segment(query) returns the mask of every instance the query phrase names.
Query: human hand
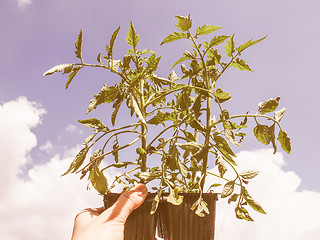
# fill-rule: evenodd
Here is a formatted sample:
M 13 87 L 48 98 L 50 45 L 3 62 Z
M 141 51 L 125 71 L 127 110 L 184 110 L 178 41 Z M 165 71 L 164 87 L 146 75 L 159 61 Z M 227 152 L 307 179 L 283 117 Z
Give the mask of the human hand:
M 117 240 L 123 240 L 124 236 L 124 225 L 128 217 L 132 211 L 140 206 L 144 201 L 148 193 L 146 186 L 142 184 L 140 184 L 126 192 L 120 195 L 120 196 L 114 205 L 107 209 L 103 207 L 95 209 L 86 209 L 82 211 L 76 216 L 74 226 L 73 232 L 71 240 L 110 240 L 108 239 Z

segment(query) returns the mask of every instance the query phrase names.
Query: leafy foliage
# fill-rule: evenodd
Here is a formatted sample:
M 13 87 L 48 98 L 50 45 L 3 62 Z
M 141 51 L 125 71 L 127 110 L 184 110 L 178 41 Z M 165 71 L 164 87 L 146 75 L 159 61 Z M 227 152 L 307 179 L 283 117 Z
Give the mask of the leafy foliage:
M 106 53 L 97 54 L 97 64 L 84 63 L 82 53 L 83 38 L 81 29 L 75 44 L 75 53 L 80 62 L 69 64 L 62 64 L 45 71 L 44 76 L 59 72 L 68 74 L 67 89 L 78 72 L 84 67 L 100 68 L 114 73 L 117 79 L 113 84 L 104 84 L 102 88 L 90 101 L 86 113 L 91 114 L 100 104 L 111 104 L 113 109 L 110 115 L 111 127 L 94 117 L 78 121 L 83 125 L 92 129 L 93 133 L 85 139 L 83 149 L 78 153 L 68 169 L 63 175 L 76 172 L 82 174 L 81 179 L 87 175 L 93 187 L 101 194 L 106 194 L 117 184 L 121 184 L 125 189 L 139 182 L 148 183 L 152 181 L 159 183 L 154 189 L 157 193 L 153 203 L 151 213 L 156 211 L 163 191 L 169 192 L 168 201 L 178 206 L 183 200 L 181 193 L 195 192 L 199 193 L 199 197 L 192 207 L 197 215 L 202 216 L 209 213 L 206 202 L 202 198 L 206 178 L 209 174 L 217 177 L 221 181 L 212 183 L 209 190 L 219 186 L 223 186 L 221 197 L 227 199 L 229 204 L 235 204 L 235 214 L 237 218 L 249 221 L 254 221 L 246 208 L 250 207 L 255 211 L 265 214 L 263 208 L 249 194 L 245 186 L 258 175 L 258 171 L 250 170 L 239 173 L 234 148 L 239 147 L 246 134 L 242 130 L 248 127 L 248 119 L 253 119 L 257 125 L 253 128 L 253 133 L 257 140 L 265 145 L 272 144 L 275 153 L 277 149 L 277 140 L 285 152 L 290 153 L 291 143 L 289 135 L 279 126 L 285 112 L 285 108 L 277 111 L 281 97 L 272 98 L 258 104 L 257 114 L 231 115 L 227 109 L 225 102 L 230 102 L 232 98 L 229 92 L 222 90 L 217 84 L 226 70 L 232 67 L 242 71 L 253 71 L 243 58 L 244 51 L 265 39 L 250 40 L 236 47 L 235 35 L 213 35 L 210 41 L 197 42 L 201 36 L 211 34 L 219 30 L 221 26 L 205 25 L 196 28 L 193 34 L 191 16 L 177 16 L 177 30 L 163 39 L 161 45 L 179 40 L 190 41 L 191 49 L 185 50 L 181 57 L 173 62 L 172 68 L 180 66 L 181 77 L 172 70 L 168 77 L 160 77 L 156 75 L 161 59 L 152 49 L 138 49 L 140 37 L 131 21 L 126 36 L 126 41 L 130 47 L 124 56 L 116 58 L 115 42 L 120 32 L 120 27 L 116 28 L 106 46 Z M 121 175 L 116 177 L 112 183 L 106 179 L 104 173 L 110 168 L 118 168 L 123 170 Z M 124 162 L 120 152 L 131 147 L 135 149 L 136 157 Z M 120 110 L 129 115 L 124 124 L 119 126 L 118 114 Z M 235 178 L 227 179 L 225 174 L 230 170 L 235 172 Z M 217 173 L 209 172 L 207 168 L 217 165 Z M 260 123 L 260 119 L 270 120 L 270 125 Z M 114 157 L 106 159 L 105 164 L 100 164 L 108 155 Z M 93 154 L 89 154 L 89 149 L 96 149 Z M 219 54 L 224 46 L 224 54 Z M 267 115 L 274 112 L 273 118 Z

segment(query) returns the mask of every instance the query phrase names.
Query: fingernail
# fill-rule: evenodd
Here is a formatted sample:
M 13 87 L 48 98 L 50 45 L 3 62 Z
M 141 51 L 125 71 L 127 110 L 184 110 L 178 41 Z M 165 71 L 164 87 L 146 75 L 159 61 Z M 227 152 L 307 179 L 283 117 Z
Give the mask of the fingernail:
M 132 190 L 133 190 L 138 194 L 142 196 L 147 194 L 148 192 L 148 191 L 147 187 L 143 184 L 139 184 L 132 188 Z

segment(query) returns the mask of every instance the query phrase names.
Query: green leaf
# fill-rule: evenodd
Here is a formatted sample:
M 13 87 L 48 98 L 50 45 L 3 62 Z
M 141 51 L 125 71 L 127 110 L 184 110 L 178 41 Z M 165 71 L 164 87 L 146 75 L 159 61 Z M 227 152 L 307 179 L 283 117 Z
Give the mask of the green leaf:
M 190 56 L 184 56 L 186 55 L 183 56 L 176 61 L 171 67 L 172 70 L 177 64 L 178 64 L 184 61 L 192 59 Z
M 232 150 L 225 139 L 222 137 L 217 135 L 213 135 L 214 137 L 214 141 L 216 142 L 216 146 L 222 154 L 223 152 L 224 154 L 224 151 L 234 157 L 236 157 L 235 153 Z
M 234 181 L 230 181 L 226 183 L 223 189 L 221 194 L 221 198 L 225 198 L 229 196 L 233 193 L 234 189 L 234 185 L 235 183 Z
M 271 98 L 269 99 L 265 102 L 260 102 L 258 105 L 259 109 L 257 110 L 262 114 L 263 114 L 274 111 L 278 106 L 279 104 L 280 97 L 278 97 L 275 99 Z
M 235 49 L 240 53 L 249 47 L 265 39 L 267 36 L 266 36 L 262 38 L 254 41 L 252 39 L 239 46 L 239 47 Z
M 239 174 L 242 178 L 247 179 L 251 179 L 255 177 L 259 174 L 259 171 L 255 171 L 251 170 L 252 171 L 245 171 Z
M 250 71 L 252 72 L 251 68 L 247 65 L 245 60 L 237 58 L 237 59 L 230 64 L 230 66 L 232 66 L 240 70 L 245 71 Z
M 50 69 L 43 74 L 43 76 L 51 75 L 52 74 L 56 72 L 59 72 L 64 71 L 63 74 L 71 72 L 72 68 L 73 68 L 74 64 L 60 64 L 62 65 L 58 65 Z
M 219 36 L 216 36 L 211 40 L 208 48 L 210 48 L 214 46 L 218 45 L 222 43 L 231 36 L 221 35 L 217 35 Z
M 232 57 L 234 52 L 235 52 L 234 37 L 234 35 L 232 35 L 230 39 L 228 41 L 225 47 L 226 52 L 230 58 L 231 57 Z
M 110 41 L 110 45 L 106 45 L 106 49 L 108 53 L 108 58 L 112 58 L 113 54 L 113 47 L 117 36 L 120 29 L 120 25 L 113 33 L 111 38 Z
M 126 40 L 128 44 L 134 48 L 136 47 L 139 41 L 139 37 L 140 38 L 138 34 L 137 34 L 135 29 L 132 23 L 132 22 L 131 20 L 129 29 L 127 33 L 127 37 Z
M 90 118 L 92 119 L 79 120 L 77 121 L 84 125 L 88 127 L 90 127 L 98 130 L 107 129 L 108 129 L 101 121 L 95 118 Z
M 103 194 L 107 194 L 108 192 L 108 185 L 106 177 L 103 174 L 99 169 L 98 166 L 96 166 L 91 170 L 90 174 L 90 178 L 89 176 L 92 185 L 99 193 Z
M 62 176 L 63 176 L 71 172 L 73 173 L 78 170 L 83 163 L 85 159 L 88 152 L 89 148 L 88 146 L 85 146 L 76 156 L 71 164 L 69 168 Z
M 69 85 L 78 72 L 82 67 L 83 66 L 80 66 L 73 68 L 71 72 L 68 76 L 68 80 L 66 84 L 66 90 L 69 86 Z
M 288 135 L 285 131 L 280 130 L 279 133 L 277 140 L 280 142 L 282 149 L 288 153 L 288 155 L 291 151 L 291 141 Z
M 76 50 L 75 51 L 76 57 L 80 59 L 81 61 L 81 63 L 83 63 L 82 56 L 82 48 L 83 40 L 82 31 L 82 27 L 80 31 L 80 32 L 76 41 L 75 42 L 75 46 Z
M 181 31 L 188 31 L 192 26 L 192 21 L 190 15 L 190 14 L 187 16 L 176 16 L 177 20 L 178 20 L 178 24 L 175 26 Z
M 174 32 L 174 33 L 169 35 L 162 41 L 160 45 L 162 45 L 166 43 L 172 42 L 180 39 L 187 38 L 188 38 L 188 37 L 187 33 L 179 32 Z
M 133 108 L 136 114 L 139 118 L 143 124 L 147 124 L 146 123 L 144 116 L 143 116 L 141 111 L 136 101 L 132 95 L 130 95 L 130 107 L 134 107 Z
M 209 34 L 223 27 L 218 26 L 206 25 L 201 26 L 203 27 L 198 27 L 196 31 L 196 35 L 204 35 Z
M 110 87 L 104 84 L 103 88 L 100 91 L 100 93 L 94 95 L 94 99 L 90 100 L 90 103 L 86 113 L 88 113 L 94 109 L 96 109 L 97 106 L 103 103 L 109 103 L 114 102 L 117 98 L 118 92 L 119 92 L 117 87 L 116 86 L 112 86 Z
M 262 125 L 258 124 L 254 129 L 254 134 L 257 140 L 262 143 L 262 144 L 267 145 L 269 144 L 271 140 L 271 136 L 269 132 L 269 127 L 266 125 Z

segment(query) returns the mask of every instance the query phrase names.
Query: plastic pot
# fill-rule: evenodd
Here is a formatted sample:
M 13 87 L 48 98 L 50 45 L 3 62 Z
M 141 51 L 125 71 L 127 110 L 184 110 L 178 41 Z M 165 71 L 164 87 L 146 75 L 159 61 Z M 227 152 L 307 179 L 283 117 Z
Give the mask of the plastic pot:
M 199 199 L 199 193 L 183 193 L 184 199 L 183 203 L 178 206 L 173 205 L 167 201 L 168 194 L 163 193 L 159 205 L 156 213 L 152 215 L 150 213 L 153 201 L 156 194 L 154 193 L 149 193 L 143 204 L 137 209 L 132 212 L 126 221 L 124 233 L 124 240 L 155 240 L 156 228 L 157 228 L 159 237 L 168 240 L 214 240 L 215 228 L 215 218 L 217 194 L 207 193 L 203 194 L 203 199 L 207 202 L 210 213 L 202 217 L 197 216 L 194 211 L 191 210 L 191 206 Z M 104 203 L 106 208 L 108 208 L 114 204 L 120 195 L 115 193 L 110 193 L 104 196 Z
M 217 194 L 213 194 L 209 193 L 203 194 L 203 200 L 207 203 L 210 214 L 205 214 L 205 217 L 200 217 L 194 213 L 191 209 L 192 205 L 197 201 L 199 197 L 199 193 L 183 193 L 184 198 L 183 203 L 177 206 L 174 205 L 166 201 L 166 196 L 163 197 L 163 200 L 159 203 L 159 207 L 158 211 L 159 215 L 158 228 L 158 236 L 167 240 L 214 240 L 215 228 L 215 218 L 216 208 Z
M 155 238 L 157 218 L 157 214 L 150 214 L 152 203 L 156 194 L 152 193 L 149 193 L 146 199 L 142 205 L 138 208 L 133 211 L 129 216 L 125 224 L 124 235 L 124 240 L 154 240 Z M 109 193 L 106 195 L 104 195 L 104 202 L 105 208 L 111 207 L 116 201 L 121 194 L 115 193 Z

